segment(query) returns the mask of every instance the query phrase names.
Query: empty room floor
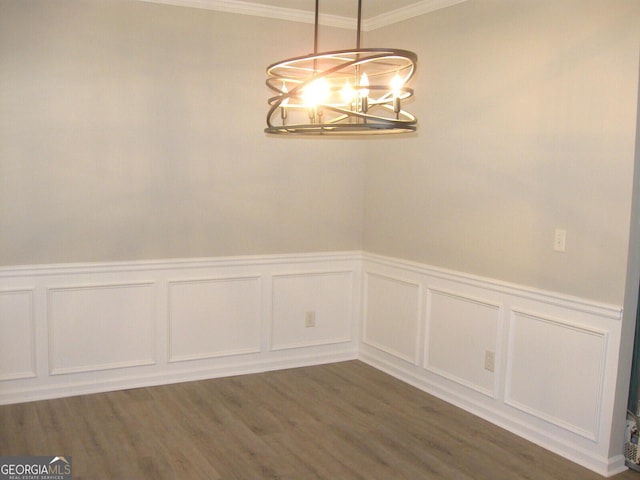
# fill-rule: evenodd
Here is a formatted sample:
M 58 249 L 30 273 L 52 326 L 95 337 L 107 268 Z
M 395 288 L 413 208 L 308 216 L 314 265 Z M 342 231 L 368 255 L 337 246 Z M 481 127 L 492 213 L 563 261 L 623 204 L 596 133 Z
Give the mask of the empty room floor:
M 344 480 L 356 479 L 547 480 L 595 480 L 604 478 L 500 428 L 402 382 L 357 360 L 338 363 L 185 383 L 0 406 L 0 456 L 39 455 L 71 455 L 74 479 L 172 479 L 241 480 L 264 479 L 300 480 L 319 479 Z M 640 474 L 631 471 L 615 476 L 614 480 L 640 480 Z

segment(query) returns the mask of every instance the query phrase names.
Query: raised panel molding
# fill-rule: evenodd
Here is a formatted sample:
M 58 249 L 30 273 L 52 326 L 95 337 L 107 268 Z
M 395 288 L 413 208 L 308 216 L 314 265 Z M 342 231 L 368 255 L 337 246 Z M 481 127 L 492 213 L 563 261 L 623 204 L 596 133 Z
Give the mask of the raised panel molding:
M 419 361 L 420 330 L 422 303 L 422 288 L 420 284 L 407 279 L 368 270 L 365 274 L 364 301 L 365 306 L 362 341 L 366 344 L 413 364 L 417 365 Z
M 19 290 L 0 290 L 0 381 L 22 379 L 36 377 L 36 358 L 34 338 L 35 327 L 33 310 L 34 294 L 34 289 L 21 289 Z
M 0 267 L 0 404 L 35 400 L 295 367 L 353 359 L 357 357 L 361 259 L 361 252 L 313 252 L 309 253 L 121 262 Z M 274 300 L 278 305 L 277 312 L 294 311 L 302 298 L 316 300 L 317 328 L 299 332 L 288 332 L 289 320 L 273 315 Z
M 359 359 L 603 475 L 609 476 L 624 470 L 624 457 L 611 445 L 616 402 L 616 387 L 622 327 L 620 307 L 389 257 L 359 251 L 81 264 L 0 267 L 0 404 L 242 374 L 354 359 Z M 464 370 L 464 365 L 478 365 L 478 354 L 495 345 L 495 374 Z M 316 312 L 316 328 L 304 328 L 304 314 L 311 309 Z M 216 325 L 213 316 L 225 334 L 213 340 Z M 461 359 L 450 356 L 460 351 Z
M 155 362 L 154 346 L 155 342 L 155 295 L 153 282 L 137 283 L 88 284 L 82 285 L 52 287 L 48 289 L 49 370 L 51 375 L 75 373 L 135 366 L 150 365 Z
M 500 374 L 500 351 L 499 334 L 501 330 L 501 319 L 502 305 L 445 290 L 429 288 L 427 292 L 427 305 L 425 353 L 425 369 L 491 397 L 497 397 L 497 380 Z M 487 351 L 494 352 L 494 373 L 485 369 L 485 355 Z
M 168 281 L 169 299 L 169 362 L 210 358 L 259 352 L 261 340 L 261 275 L 230 277 L 172 281 Z
M 591 440 L 597 440 L 599 423 L 602 412 L 602 394 L 608 335 L 605 331 L 520 310 L 512 310 L 508 349 L 505 403 L 527 413 L 538 417 Z
M 476 276 L 395 258 L 365 253 L 363 260 L 364 281 L 363 286 L 364 323 L 359 359 L 446 401 L 458 406 L 600 474 L 610 476 L 624 469 L 623 458 L 610 443 L 614 424 L 616 385 L 622 314 L 620 307 Z M 403 307 L 418 318 L 418 325 L 410 331 L 423 338 L 423 363 L 417 366 L 411 355 L 403 355 L 389 348 L 385 335 L 392 335 L 396 326 L 389 318 L 385 323 L 389 329 L 372 341 L 370 328 L 373 311 L 385 318 L 397 308 L 402 312 Z M 401 301 L 401 295 L 393 294 L 394 281 L 408 290 L 425 292 L 424 318 L 417 314 L 416 300 Z M 494 347 L 496 353 L 494 375 L 477 369 L 485 365 L 481 350 Z
M 353 296 L 353 271 L 322 271 L 273 275 L 271 329 L 271 350 L 275 351 L 348 342 L 352 341 L 353 307 L 355 302 Z M 305 318 L 308 312 L 314 314 L 315 326 L 305 327 Z

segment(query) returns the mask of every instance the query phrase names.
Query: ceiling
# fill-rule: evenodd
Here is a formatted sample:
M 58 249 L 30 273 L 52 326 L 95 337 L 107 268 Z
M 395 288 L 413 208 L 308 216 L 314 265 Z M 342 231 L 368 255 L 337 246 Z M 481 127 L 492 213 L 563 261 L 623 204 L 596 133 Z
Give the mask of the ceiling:
M 250 15 L 309 23 L 314 23 L 315 0 L 158 0 L 141 0 L 149 2 L 171 4 L 233 13 Z M 371 30 L 466 1 L 468 0 L 362 0 L 362 27 L 364 31 Z M 356 22 L 358 6 L 358 0 L 319 0 L 320 24 L 342 28 L 356 28 Z

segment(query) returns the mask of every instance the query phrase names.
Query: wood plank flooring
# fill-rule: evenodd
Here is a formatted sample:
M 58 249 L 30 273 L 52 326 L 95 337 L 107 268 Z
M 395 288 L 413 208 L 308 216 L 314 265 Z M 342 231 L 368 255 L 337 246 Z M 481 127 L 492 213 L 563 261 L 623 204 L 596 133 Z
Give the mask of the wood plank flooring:
M 357 361 L 281 371 L 11 405 L 0 406 L 0 455 L 72 455 L 74 479 L 117 479 L 242 480 L 265 479 L 298 480 L 322 479 L 341 480 L 436 480 L 601 480 L 600 476 Z M 616 480 L 640 480 L 640 474 L 629 471 L 612 478 Z

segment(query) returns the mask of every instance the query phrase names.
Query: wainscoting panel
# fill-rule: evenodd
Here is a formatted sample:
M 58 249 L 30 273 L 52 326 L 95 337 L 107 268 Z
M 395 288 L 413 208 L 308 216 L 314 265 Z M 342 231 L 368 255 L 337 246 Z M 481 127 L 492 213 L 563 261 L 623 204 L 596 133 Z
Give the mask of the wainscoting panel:
M 425 360 L 425 368 L 435 373 L 492 397 L 496 395 L 496 377 L 499 373 L 495 367 L 499 364 L 498 349 L 501 305 L 442 290 L 428 289 Z M 493 369 L 485 365 L 486 355 L 493 355 Z
M 599 473 L 608 477 L 624 469 L 624 458 L 614 441 L 615 409 L 622 317 L 622 308 L 394 258 L 359 252 L 320 253 L 43 266 L 0 267 L 0 404 L 281 369 L 360 358 L 371 365 Z M 493 365 L 487 360 L 486 351 L 495 353 Z M 315 318 L 315 326 L 304 326 L 309 318 Z
M 601 474 L 609 476 L 624 469 L 624 457 L 610 446 L 614 411 L 622 312 L 622 308 L 438 268 L 398 259 L 365 253 L 363 260 L 363 333 L 359 353 L 360 359 L 394 376 L 509 430 Z M 422 337 L 421 365 L 415 361 L 416 348 L 411 340 Z
M 0 380 L 8 380 L 36 377 L 35 364 L 34 327 L 33 304 L 33 290 L 27 290 L 0 291 Z
M 48 313 L 50 374 L 55 375 L 153 364 L 155 360 L 154 347 L 154 293 L 155 285 L 151 282 L 130 284 L 84 285 L 78 286 L 53 287 L 48 290 Z
M 597 440 L 601 406 L 607 338 L 606 332 L 585 326 L 514 310 L 511 315 L 506 386 L 506 403 L 531 414 L 544 419 L 592 440 Z
M 380 350 L 417 365 L 418 361 L 421 308 L 421 288 L 419 284 L 404 278 L 388 276 L 382 273 L 367 272 L 365 278 L 365 311 L 363 331 L 363 342 Z
M 189 360 L 259 352 L 261 340 L 261 280 L 260 276 L 205 279 L 169 282 L 169 361 Z
M 279 350 L 309 346 L 348 342 L 352 340 L 353 311 L 354 299 L 353 294 L 354 280 L 352 271 L 341 271 L 337 272 L 313 272 L 309 273 L 274 275 L 273 280 L 272 315 L 271 350 Z M 315 326 L 305 326 L 308 315 L 313 317 Z
M 357 357 L 361 283 L 361 252 L 317 253 L 109 263 L 0 267 L 0 404 L 19 402 L 256 372 L 353 359 Z M 305 328 L 303 322 L 307 311 L 315 312 L 316 327 Z

